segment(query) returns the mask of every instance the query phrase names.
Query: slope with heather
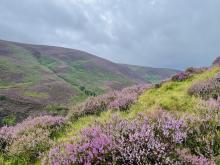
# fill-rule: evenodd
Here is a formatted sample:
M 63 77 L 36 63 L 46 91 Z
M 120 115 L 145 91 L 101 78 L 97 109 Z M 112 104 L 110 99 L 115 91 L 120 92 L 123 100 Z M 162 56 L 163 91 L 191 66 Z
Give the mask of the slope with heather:
M 67 105 L 71 103 L 71 105 L 84 100 L 89 96 L 99 95 L 111 90 L 118 89 L 136 84 L 138 83 L 149 82 L 148 79 L 141 76 L 138 71 L 134 71 L 125 65 L 117 64 L 82 51 L 78 50 L 58 47 L 26 44 L 11 42 L 0 40 L 0 95 L 7 98 L 5 102 L 0 102 L 1 118 L 14 114 L 18 116 L 17 118 L 22 119 L 22 117 L 37 113 L 48 113 L 48 110 L 44 110 L 47 105 L 57 106 L 62 105 L 62 107 L 57 107 L 55 113 L 60 113 L 59 110 L 66 109 Z M 164 75 L 164 79 L 170 76 L 175 72 L 164 71 L 168 73 Z M 26 105 L 24 113 L 18 111 L 15 109 L 20 109 Z M 154 74 L 157 78 L 157 73 Z M 18 103 L 15 106 L 14 102 Z
M 219 97 L 220 85 L 218 75 L 220 72 L 220 67 L 216 65 L 209 68 L 190 68 L 185 72 L 176 75 L 170 80 L 155 85 L 149 86 L 142 85 L 124 89 L 121 91 L 112 92 L 98 97 L 91 97 L 83 103 L 73 107 L 66 118 L 56 118 L 49 116 L 28 119 L 22 123 L 13 127 L 7 127 L 1 128 L 0 136 L 5 145 L 2 146 L 2 161 L 13 164 L 19 163 L 40 164 L 71 164 L 142 164 L 181 164 L 204 165 L 212 165 L 220 163 L 220 143 L 219 125 L 220 117 L 219 113 L 220 109 Z M 35 141 L 34 146 L 29 146 L 32 142 Z M 46 153 L 39 158 L 41 152 Z M 45 133 L 41 137 L 43 130 Z

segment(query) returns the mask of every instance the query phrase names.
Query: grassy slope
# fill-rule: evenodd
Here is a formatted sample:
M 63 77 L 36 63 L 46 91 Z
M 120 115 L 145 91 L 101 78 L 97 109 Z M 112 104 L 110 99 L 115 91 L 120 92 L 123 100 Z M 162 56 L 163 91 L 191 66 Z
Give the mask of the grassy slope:
M 202 80 L 207 79 L 216 75 L 220 71 L 220 67 L 216 67 L 209 70 L 201 74 L 196 75 L 189 79 L 185 81 L 181 82 L 167 82 L 163 84 L 161 88 L 153 88 L 144 92 L 140 97 L 136 104 L 131 107 L 129 111 L 123 112 L 114 112 L 110 110 L 105 112 L 103 112 L 98 115 L 91 115 L 83 117 L 73 122 L 67 127 L 65 131 L 59 133 L 55 140 L 56 144 L 58 144 L 70 140 L 74 136 L 78 136 L 79 131 L 86 127 L 93 124 L 98 121 L 103 122 L 109 120 L 113 115 L 117 114 L 125 118 L 130 119 L 134 118 L 140 113 L 148 113 L 156 108 L 161 107 L 168 111 L 179 112 L 179 114 L 184 113 L 193 113 L 201 99 L 196 98 L 187 94 L 188 89 L 192 84 Z M 34 164 L 40 165 L 40 160 Z
M 66 133 L 61 133 L 57 140 L 59 143 L 68 140 L 74 136 L 77 136 L 78 132 L 84 128 L 92 124 L 97 121 L 102 122 L 108 120 L 112 116 L 116 114 L 121 115 L 122 117 L 130 119 L 136 117 L 140 113 L 147 113 L 160 107 L 166 110 L 171 111 L 178 112 L 181 116 L 181 113 L 193 113 L 201 99 L 188 95 L 187 92 L 188 88 L 194 83 L 208 78 L 213 77 L 220 71 L 220 67 L 216 67 L 218 68 L 213 68 L 201 74 L 196 75 L 189 79 L 183 82 L 168 82 L 164 84 L 161 88 L 153 88 L 147 91 L 141 95 L 137 103 L 132 106 L 129 111 L 125 112 L 113 112 L 111 111 L 103 112 L 99 115 L 92 115 L 83 117 L 72 123 L 68 129 L 64 132 Z

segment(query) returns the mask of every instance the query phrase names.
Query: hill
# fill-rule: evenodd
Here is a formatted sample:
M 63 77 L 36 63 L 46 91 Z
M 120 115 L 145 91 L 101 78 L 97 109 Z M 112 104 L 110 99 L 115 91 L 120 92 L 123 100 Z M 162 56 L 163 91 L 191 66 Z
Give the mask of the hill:
M 139 72 L 139 70 L 133 70 L 127 65 L 118 64 L 79 50 L 58 47 L 39 45 L 33 45 L 0 40 L 0 95 L 6 96 L 8 99 L 0 103 L 0 109 L 2 118 L 10 113 L 19 113 L 15 110 L 28 104 L 24 116 L 38 112 L 40 113 L 44 106 L 51 104 L 62 105 L 72 104 L 84 100 L 89 96 L 98 95 L 115 89 L 119 89 L 139 83 L 147 82 L 151 82 L 153 78 L 143 77 L 141 73 L 144 71 Z M 161 73 L 155 72 L 155 76 L 151 71 L 150 75 L 153 76 L 155 81 L 160 79 L 169 77 L 177 71 L 170 70 L 166 70 L 162 73 L 162 68 Z M 16 101 L 16 106 L 11 106 L 15 103 Z M 38 105 L 36 110 L 34 105 Z M 148 73 L 148 69 L 144 70 Z
M 0 129 L 0 138 L 5 145 L 1 145 L 1 152 L 5 154 L 0 159 L 6 164 L 40 164 L 41 160 L 46 164 L 83 164 L 87 163 L 96 164 L 135 164 L 139 161 L 139 164 L 174 164 L 211 165 L 220 164 L 220 134 L 219 129 L 220 113 L 220 104 L 219 100 L 220 92 L 220 84 L 219 77 L 220 69 L 219 64 L 216 64 L 208 68 L 189 68 L 187 71 L 177 74 L 170 79 L 154 85 L 141 85 L 125 88 L 119 91 L 109 93 L 95 97 L 91 97 L 84 102 L 73 107 L 66 117 L 61 117 L 43 116 L 34 118 L 30 118 L 15 126 L 11 127 L 4 127 Z M 39 158 L 38 155 L 44 153 L 43 157 Z
M 170 78 L 170 75 L 174 75 L 179 72 L 180 72 L 180 71 L 172 69 L 166 68 L 157 68 L 147 67 L 141 66 L 129 65 L 124 64 L 124 66 L 128 67 L 131 70 L 139 75 L 139 77 L 143 77 L 141 78 L 147 82 L 154 83 L 155 83 L 159 82 L 168 78 Z

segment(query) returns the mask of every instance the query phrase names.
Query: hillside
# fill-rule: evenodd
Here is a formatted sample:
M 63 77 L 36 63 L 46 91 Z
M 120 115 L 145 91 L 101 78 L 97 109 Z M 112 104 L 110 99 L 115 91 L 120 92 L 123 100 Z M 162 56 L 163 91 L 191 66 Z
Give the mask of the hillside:
M 216 64 L 208 68 L 190 68 L 185 72 L 176 74 L 172 79 L 153 85 L 140 85 L 129 87 L 119 91 L 109 93 L 88 99 L 83 103 L 74 106 L 65 118 L 61 117 L 43 116 L 34 118 L 30 118 L 19 124 L 13 127 L 5 127 L 0 129 L 0 137 L 5 145 L 1 146 L 1 150 L 4 154 L 0 159 L 6 164 L 41 164 L 41 160 L 45 164 L 58 165 L 67 164 L 128 164 L 132 165 L 137 163 L 141 164 L 178 164 L 183 165 L 187 164 L 194 165 L 214 165 L 220 163 L 220 134 L 219 130 L 220 112 L 220 104 L 219 100 L 220 92 L 220 80 L 219 82 L 220 64 Z M 37 156 L 42 152 L 46 153 L 40 158 Z M 34 141 L 34 146 L 28 145 Z
M 139 83 L 148 82 L 152 82 L 152 77 L 143 77 L 138 70 L 131 70 L 129 66 L 114 63 L 85 52 L 78 50 L 58 47 L 17 43 L 0 40 L 0 95 L 8 97 L 4 102 L 0 102 L 0 119 L 12 113 L 19 114 L 23 113 L 16 110 L 22 108 L 27 105 L 25 109 L 29 109 L 23 114 L 23 117 L 33 113 L 40 113 L 44 106 L 50 104 L 63 105 L 72 104 L 84 100 L 89 96 L 98 95 L 114 89 L 119 89 Z M 170 77 L 170 76 L 177 71 L 166 70 L 162 73 L 155 72 L 155 75 L 150 71 L 155 81 Z M 161 78 L 161 73 L 165 75 Z M 16 106 L 11 106 L 15 103 L 16 101 Z M 36 111 L 35 105 L 38 105 Z
M 146 67 L 131 65 L 123 65 L 127 67 L 131 70 L 139 75 L 144 80 L 147 82 L 154 83 L 156 83 L 160 81 L 164 80 L 171 77 L 170 76 L 170 75 L 174 75 L 178 72 L 180 72 L 180 71 L 172 69 L 166 68 L 158 68 Z

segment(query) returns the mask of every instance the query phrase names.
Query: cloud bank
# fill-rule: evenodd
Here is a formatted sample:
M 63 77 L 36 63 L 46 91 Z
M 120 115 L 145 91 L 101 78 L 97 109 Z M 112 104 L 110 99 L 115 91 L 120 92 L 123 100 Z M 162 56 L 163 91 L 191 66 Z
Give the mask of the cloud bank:
M 214 58 L 220 55 L 220 9 L 220 0 L 129 0 L 30 0 L 16 0 L 12 1 L 6 0 L 0 0 L 0 38 L 8 40 L 38 44 L 42 44 L 62 46 L 84 50 L 92 53 L 98 56 L 109 59 L 116 62 L 141 65 L 145 66 L 164 67 L 178 68 L 182 69 L 188 66 L 204 66 L 209 65 Z

